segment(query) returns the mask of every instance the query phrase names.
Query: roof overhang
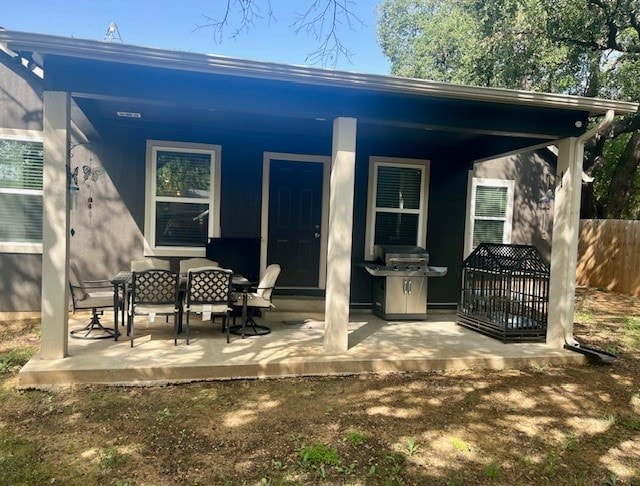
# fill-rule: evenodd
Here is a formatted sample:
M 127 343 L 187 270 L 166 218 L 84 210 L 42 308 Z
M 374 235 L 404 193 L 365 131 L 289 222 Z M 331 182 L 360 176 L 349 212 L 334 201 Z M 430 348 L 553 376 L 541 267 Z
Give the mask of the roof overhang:
M 394 140 L 396 144 L 409 140 L 438 145 L 442 152 L 470 160 L 531 146 L 540 146 L 562 138 L 582 135 L 587 129 L 588 116 L 601 115 L 612 110 L 618 115 L 637 112 L 637 103 L 554 94 L 455 85 L 424 80 L 358 73 L 238 59 L 220 56 L 38 34 L 0 30 L 0 43 L 3 48 L 44 66 L 44 89 L 69 91 L 93 124 L 110 129 L 144 124 L 149 130 L 160 127 L 188 131 L 199 126 L 226 126 L 229 130 L 280 131 L 284 133 L 327 136 L 330 132 L 327 121 L 340 116 L 354 116 L 366 130 L 359 130 L 359 135 Z M 139 120 L 117 118 L 116 111 L 145 112 Z
M 449 84 L 419 79 L 331 70 L 302 66 L 247 60 L 221 56 L 72 38 L 5 30 L 0 32 L 0 41 L 13 51 L 20 51 L 121 63 L 198 72 L 239 76 L 325 86 L 345 87 L 384 92 L 495 103 L 586 111 L 591 115 L 601 115 L 610 109 L 621 114 L 637 112 L 639 105 L 635 103 L 567 95 Z

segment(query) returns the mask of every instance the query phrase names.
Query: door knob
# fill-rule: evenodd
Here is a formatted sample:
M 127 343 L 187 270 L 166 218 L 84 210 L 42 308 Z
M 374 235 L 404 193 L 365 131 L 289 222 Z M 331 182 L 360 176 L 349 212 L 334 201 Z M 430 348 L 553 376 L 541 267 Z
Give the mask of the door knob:
M 315 238 L 319 238 L 320 237 L 320 233 L 316 232 L 314 235 Z

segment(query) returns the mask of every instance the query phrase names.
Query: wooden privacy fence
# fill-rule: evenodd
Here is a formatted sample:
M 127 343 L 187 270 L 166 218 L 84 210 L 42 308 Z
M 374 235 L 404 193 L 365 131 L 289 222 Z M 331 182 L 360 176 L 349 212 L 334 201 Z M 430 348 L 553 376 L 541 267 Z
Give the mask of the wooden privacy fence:
M 576 284 L 580 286 L 586 286 L 602 288 L 621 293 L 640 296 L 640 220 L 581 220 L 578 253 Z

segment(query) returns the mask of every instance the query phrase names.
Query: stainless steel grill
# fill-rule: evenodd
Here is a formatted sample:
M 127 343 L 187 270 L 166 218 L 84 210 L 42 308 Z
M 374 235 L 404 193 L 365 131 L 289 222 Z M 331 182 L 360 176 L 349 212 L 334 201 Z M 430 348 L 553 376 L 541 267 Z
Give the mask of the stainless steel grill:
M 419 319 L 426 318 L 427 312 L 427 277 L 442 277 L 448 272 L 446 267 L 429 266 L 429 254 L 425 249 L 415 246 L 391 245 L 379 245 L 374 247 L 374 254 L 376 261 L 363 264 L 367 272 L 374 277 L 373 294 L 373 313 L 385 319 Z

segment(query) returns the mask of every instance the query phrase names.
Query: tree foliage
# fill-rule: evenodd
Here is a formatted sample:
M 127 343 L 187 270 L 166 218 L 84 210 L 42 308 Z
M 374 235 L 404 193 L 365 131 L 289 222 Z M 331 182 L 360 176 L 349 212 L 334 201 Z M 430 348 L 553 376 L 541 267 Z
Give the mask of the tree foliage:
M 378 13 L 378 35 L 383 51 L 390 60 L 393 74 L 464 84 L 604 97 L 636 101 L 640 100 L 640 0 L 447 0 L 383 0 Z M 584 208 L 590 209 L 589 217 L 640 218 L 640 115 L 617 118 L 608 131 L 588 144 L 585 170 L 596 177 L 595 189 L 589 192 L 593 198 Z
M 198 197 L 203 198 L 202 194 L 207 193 L 210 189 L 210 162 L 205 158 L 202 160 L 194 160 L 194 156 L 186 157 L 169 153 L 161 153 L 158 157 L 158 161 L 156 177 L 156 196 L 181 197 Z

